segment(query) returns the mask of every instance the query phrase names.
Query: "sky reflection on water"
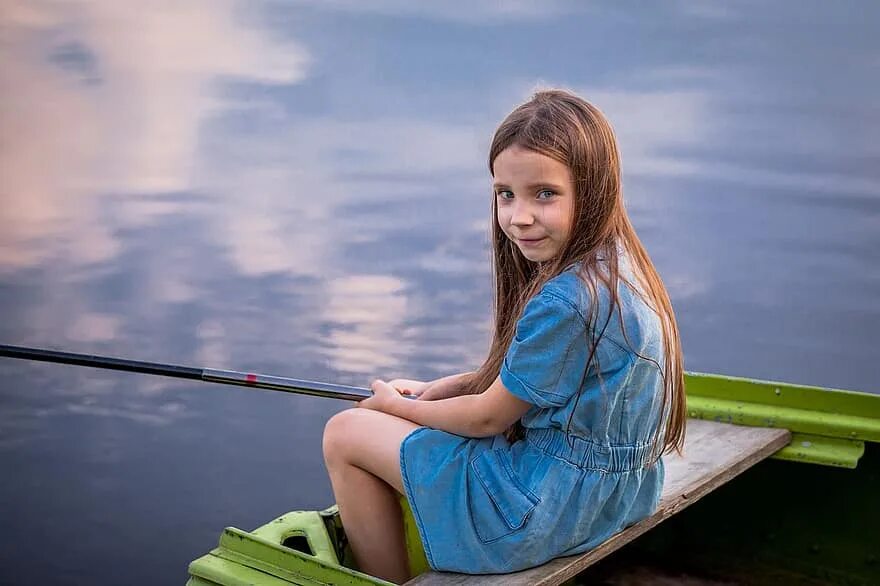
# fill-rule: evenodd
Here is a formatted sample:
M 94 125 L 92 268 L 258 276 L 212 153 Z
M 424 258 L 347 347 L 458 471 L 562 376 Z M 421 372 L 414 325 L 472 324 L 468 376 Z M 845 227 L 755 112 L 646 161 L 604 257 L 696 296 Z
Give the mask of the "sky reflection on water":
M 145 7 L 107 1 L 57 3 L 12 0 L 0 15 L 0 226 L 0 341 L 364 385 L 374 376 L 433 377 L 477 366 L 489 340 L 490 296 L 487 232 L 489 181 L 485 159 L 492 130 L 504 115 L 539 85 L 566 86 L 592 100 L 609 115 L 621 141 L 628 212 L 671 291 L 683 337 L 687 369 L 877 392 L 880 228 L 880 49 L 877 5 L 857 2 L 858 14 L 823 4 L 745 2 L 716 8 L 683 1 L 632 9 L 572 2 L 461 3 L 164 1 Z M 186 562 L 210 548 L 225 524 L 251 528 L 289 509 L 323 507 L 331 497 L 319 455 L 322 423 L 344 404 L 73 368 L 2 361 L 0 365 L 0 463 L 17 475 L 0 489 L 0 521 L 20 537 L 0 554 L 0 583 L 25 574 L 59 583 L 121 581 L 133 566 L 147 582 L 183 581 Z

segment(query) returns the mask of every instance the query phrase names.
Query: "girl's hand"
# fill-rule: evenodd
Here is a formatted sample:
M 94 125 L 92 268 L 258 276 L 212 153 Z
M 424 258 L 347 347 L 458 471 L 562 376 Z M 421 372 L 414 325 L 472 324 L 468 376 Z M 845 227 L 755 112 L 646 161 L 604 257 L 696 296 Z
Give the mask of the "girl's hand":
M 388 384 L 397 389 L 400 394 L 418 397 L 431 385 L 429 383 L 408 379 L 399 378 L 391 380 Z
M 391 403 L 395 401 L 406 400 L 402 397 L 400 392 L 388 383 L 379 379 L 375 379 L 371 384 L 372 396 L 359 402 L 358 407 L 387 412 Z

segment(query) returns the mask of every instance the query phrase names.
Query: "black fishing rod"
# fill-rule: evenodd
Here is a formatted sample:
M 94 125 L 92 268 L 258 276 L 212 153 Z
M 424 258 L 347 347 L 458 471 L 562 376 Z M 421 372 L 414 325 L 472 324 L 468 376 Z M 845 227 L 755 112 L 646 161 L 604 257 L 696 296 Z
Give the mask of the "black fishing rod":
M 157 375 L 216 383 L 249 387 L 329 398 L 358 401 L 373 396 L 370 389 L 259 374 L 130 360 L 118 358 L 65 352 L 0 344 L 0 357 L 5 357 L 64 364 Z

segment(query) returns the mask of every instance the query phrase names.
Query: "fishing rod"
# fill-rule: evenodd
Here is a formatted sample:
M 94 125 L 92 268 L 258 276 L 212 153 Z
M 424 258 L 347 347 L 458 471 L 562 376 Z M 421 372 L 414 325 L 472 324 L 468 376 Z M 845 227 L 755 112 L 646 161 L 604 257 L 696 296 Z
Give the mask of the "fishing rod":
M 260 374 L 139 361 L 95 355 L 65 352 L 0 344 L 0 357 L 5 357 L 64 364 L 157 375 L 216 383 L 257 388 L 290 393 L 338 399 L 359 401 L 372 396 L 371 389 Z

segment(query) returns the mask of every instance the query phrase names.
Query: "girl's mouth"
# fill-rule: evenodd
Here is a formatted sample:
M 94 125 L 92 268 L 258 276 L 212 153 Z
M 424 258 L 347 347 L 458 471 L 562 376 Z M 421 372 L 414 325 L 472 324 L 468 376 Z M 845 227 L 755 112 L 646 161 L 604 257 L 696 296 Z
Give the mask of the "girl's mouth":
M 528 247 L 534 247 L 539 245 L 547 238 L 545 237 L 535 239 L 518 239 L 519 243 L 523 246 Z

